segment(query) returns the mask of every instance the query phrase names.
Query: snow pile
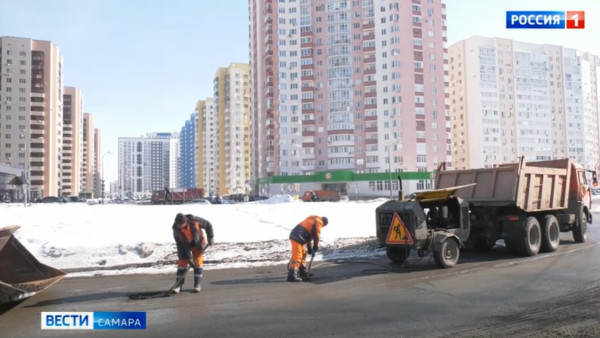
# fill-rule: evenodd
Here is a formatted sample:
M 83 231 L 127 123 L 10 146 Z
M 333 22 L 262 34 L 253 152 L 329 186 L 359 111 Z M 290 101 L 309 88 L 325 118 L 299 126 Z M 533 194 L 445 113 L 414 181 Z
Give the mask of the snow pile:
M 357 256 L 384 255 L 384 251 L 375 247 L 375 209 L 386 199 L 352 202 L 303 202 L 290 195 L 276 195 L 266 200 L 235 204 L 207 205 L 194 204 L 172 205 L 100 204 L 73 203 L 55 204 L 32 204 L 27 207 L 17 203 L 0 205 L 2 220 L 0 226 L 21 225 L 15 235 L 40 262 L 69 272 L 71 276 L 134 273 L 172 273 L 177 256 L 171 228 L 175 216 L 178 212 L 194 214 L 208 219 L 213 225 L 216 244 L 205 253 L 205 268 L 234 268 L 287 263 L 290 253 L 289 234 L 292 228 L 309 215 L 327 216 L 330 224 L 323 229 L 321 250 L 315 259 L 332 259 Z

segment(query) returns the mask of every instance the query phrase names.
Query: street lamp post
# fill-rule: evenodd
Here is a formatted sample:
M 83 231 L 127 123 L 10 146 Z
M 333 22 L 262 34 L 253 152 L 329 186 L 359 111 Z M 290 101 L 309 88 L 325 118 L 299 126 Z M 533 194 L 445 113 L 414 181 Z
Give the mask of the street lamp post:
M 24 207 L 27 207 L 29 193 L 30 187 L 30 168 L 29 164 L 30 159 L 29 152 L 30 147 L 29 145 L 30 139 L 26 138 L 24 134 L 20 134 L 20 139 L 21 137 L 24 141 L 25 149 L 25 167 L 24 176 L 25 176 L 23 181 Z
M 391 145 L 389 145 L 387 146 L 388 150 L 388 165 L 389 175 L 390 193 L 390 199 L 393 199 L 392 184 L 392 177 L 391 160 L 392 162 L 391 153 Z
M 101 200 L 101 204 L 104 204 L 105 185 L 104 176 L 104 158 L 107 154 L 108 155 L 113 153 L 109 151 L 102 156 L 102 167 L 101 186 L 101 196 L 102 194 Z

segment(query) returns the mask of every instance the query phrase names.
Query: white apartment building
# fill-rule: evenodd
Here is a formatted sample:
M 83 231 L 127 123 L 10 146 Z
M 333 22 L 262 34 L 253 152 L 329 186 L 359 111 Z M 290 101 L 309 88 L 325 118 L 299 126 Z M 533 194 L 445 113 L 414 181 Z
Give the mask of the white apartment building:
M 123 198 L 127 197 L 132 198 L 147 197 L 151 196 L 152 191 L 161 190 L 166 187 L 173 188 L 177 186 L 171 186 L 173 178 L 171 170 L 173 167 L 173 163 L 178 163 L 179 150 L 177 145 L 179 141 L 179 133 L 149 133 L 144 137 L 120 137 L 118 141 L 118 176 L 119 182 L 117 194 Z M 173 148 L 178 151 L 172 152 Z
M 542 160 L 571 157 L 589 169 L 598 168 L 600 157 L 599 133 L 598 72 L 600 61 L 598 57 L 587 53 L 559 46 L 519 42 L 506 39 L 480 37 L 476 36 L 456 43 L 449 48 L 450 102 L 451 111 L 453 164 L 455 168 L 489 167 L 500 163 L 517 161 L 518 157 L 524 156 L 526 160 Z

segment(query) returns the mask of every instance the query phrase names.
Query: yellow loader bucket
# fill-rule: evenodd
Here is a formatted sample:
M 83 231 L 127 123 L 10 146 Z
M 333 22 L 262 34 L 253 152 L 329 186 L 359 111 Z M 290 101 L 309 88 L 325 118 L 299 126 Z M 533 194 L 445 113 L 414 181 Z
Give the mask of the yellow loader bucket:
M 0 304 L 19 301 L 32 296 L 46 289 L 66 276 L 65 272 L 51 267 L 41 263 L 19 242 L 13 234 L 21 226 L 10 226 L 8 227 L 0 228 Z

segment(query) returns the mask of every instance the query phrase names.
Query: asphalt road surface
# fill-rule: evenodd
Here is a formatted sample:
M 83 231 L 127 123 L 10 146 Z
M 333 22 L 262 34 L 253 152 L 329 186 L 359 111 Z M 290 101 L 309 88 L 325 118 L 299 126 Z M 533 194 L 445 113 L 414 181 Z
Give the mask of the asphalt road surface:
M 64 279 L 44 292 L 20 303 L 0 310 L 0 337 L 80 337 L 86 335 L 117 337 L 296 337 L 561 337 L 600 337 L 600 230 L 595 223 L 588 228 L 588 242 L 575 245 L 570 233 L 563 233 L 559 251 L 530 257 L 519 257 L 506 253 L 501 243 L 490 253 L 462 253 L 460 263 L 452 269 L 438 269 L 430 255 L 422 258 L 413 255 L 403 266 L 392 266 L 386 258 L 367 260 L 358 259 L 330 262 L 315 262 L 313 282 L 287 283 L 285 266 L 205 271 L 202 292 L 198 294 L 191 293 L 192 276 L 189 272 L 183 293 L 169 297 L 135 300 L 128 298 L 131 293 L 166 290 L 174 283 L 174 275 L 136 275 Z M 147 329 L 138 331 L 57 331 L 41 330 L 41 311 L 146 311 Z

